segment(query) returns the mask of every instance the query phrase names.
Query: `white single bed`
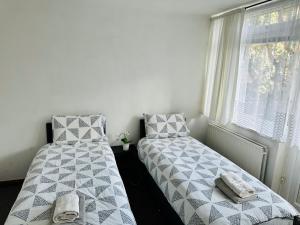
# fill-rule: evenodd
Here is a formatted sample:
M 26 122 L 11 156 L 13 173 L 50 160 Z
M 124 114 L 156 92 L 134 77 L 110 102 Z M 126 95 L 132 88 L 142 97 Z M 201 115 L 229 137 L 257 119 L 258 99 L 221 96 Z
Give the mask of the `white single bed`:
M 57 197 L 70 192 L 75 192 L 79 195 L 85 195 L 85 219 L 87 225 L 107 225 L 136 224 L 134 217 L 131 211 L 127 196 L 118 170 L 112 150 L 106 141 L 101 142 L 87 143 L 83 143 L 75 145 L 64 145 L 48 144 L 44 146 L 39 150 L 34 158 L 27 174 L 22 188 L 12 208 L 6 221 L 5 225 L 15 225 L 19 224 L 36 225 L 47 225 L 52 224 L 53 203 Z
M 187 137 L 165 138 L 142 138 L 138 144 L 138 151 L 140 160 L 144 163 L 148 171 L 172 207 L 177 213 L 185 225 L 252 225 L 256 224 L 273 225 L 289 225 L 293 224 L 293 217 L 299 213 L 286 201 L 258 180 L 232 162 L 198 141 L 192 137 L 186 136 Z M 224 195 L 219 189 L 215 187 L 214 182 L 221 172 L 231 171 L 239 175 L 256 189 L 258 199 L 240 204 L 236 204 Z

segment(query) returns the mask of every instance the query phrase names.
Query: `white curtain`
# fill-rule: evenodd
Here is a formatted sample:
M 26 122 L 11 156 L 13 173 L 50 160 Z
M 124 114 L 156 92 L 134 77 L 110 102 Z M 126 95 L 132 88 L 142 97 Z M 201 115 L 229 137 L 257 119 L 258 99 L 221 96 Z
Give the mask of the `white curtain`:
M 225 124 L 230 121 L 232 115 L 233 103 L 235 91 L 240 48 L 240 41 L 244 10 L 237 10 L 221 17 L 215 18 L 211 20 L 208 54 L 206 67 L 205 94 L 203 100 L 203 113 L 211 119 Z
M 300 210 L 300 178 L 299 174 L 300 168 L 300 0 L 284 0 L 258 6 L 246 11 L 236 11 L 221 17 L 212 19 L 211 25 L 206 72 L 205 93 L 203 103 L 203 113 L 211 119 L 224 124 L 231 122 L 241 127 L 255 131 L 260 135 L 269 137 L 276 141 L 284 142 L 280 146 L 284 144 L 286 149 L 286 162 L 283 173 L 283 180 L 280 192 L 285 197 Z
M 242 127 L 253 130 L 261 135 L 269 137 L 277 141 L 284 142 L 286 147 L 286 162 L 284 167 L 283 178 L 280 193 L 291 202 L 295 206 L 300 210 L 300 178 L 299 174 L 300 166 L 300 153 L 299 149 L 300 145 L 300 0 L 286 0 L 254 8 L 245 13 L 241 42 L 241 48 L 238 73 L 238 77 L 232 122 Z
M 282 177 L 283 179 L 281 184 L 279 188 L 279 193 L 290 202 L 300 211 L 300 178 L 299 174 L 300 168 L 300 153 L 299 148 L 295 146 L 293 147 L 286 146 L 287 153 L 286 158 L 285 165 L 283 169 Z
M 270 4 L 247 11 L 245 15 L 241 41 L 241 49 L 238 73 L 238 78 L 233 117 L 232 122 L 238 125 L 255 131 L 262 135 L 270 137 L 275 140 L 279 141 L 290 142 L 291 144 L 300 146 L 300 78 L 300 23 L 299 0 L 288 0 Z

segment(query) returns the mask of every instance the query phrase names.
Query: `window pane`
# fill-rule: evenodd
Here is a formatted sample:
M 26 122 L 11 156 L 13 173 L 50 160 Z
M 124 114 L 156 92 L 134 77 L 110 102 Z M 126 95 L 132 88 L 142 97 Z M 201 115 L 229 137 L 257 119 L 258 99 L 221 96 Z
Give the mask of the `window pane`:
M 290 4 L 285 7 L 275 7 L 253 12 L 246 14 L 243 28 L 237 88 L 233 118 L 233 122 L 239 125 L 256 131 L 264 135 L 281 139 L 284 135 L 284 128 L 287 123 L 287 114 L 289 102 L 291 95 L 292 82 L 294 72 L 299 64 L 298 59 L 300 53 L 298 36 L 293 32 L 298 24 L 293 21 L 296 11 Z

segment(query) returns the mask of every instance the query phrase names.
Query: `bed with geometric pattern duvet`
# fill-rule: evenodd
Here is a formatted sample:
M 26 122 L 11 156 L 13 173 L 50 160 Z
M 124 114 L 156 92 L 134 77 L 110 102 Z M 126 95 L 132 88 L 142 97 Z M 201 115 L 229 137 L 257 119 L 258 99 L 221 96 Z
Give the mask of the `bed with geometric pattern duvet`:
M 107 141 L 93 143 L 84 143 L 76 145 L 65 145 L 47 144 L 40 149 L 33 160 L 25 179 L 22 189 L 17 198 L 10 212 L 5 224 L 8 225 L 26 224 L 33 225 L 47 225 L 52 224 L 53 202 L 60 196 L 70 192 L 74 191 L 79 195 L 85 196 L 85 215 L 86 225 L 97 225 L 95 224 L 107 225 L 136 224 L 135 220 L 131 211 L 130 207 L 123 183 L 119 174 L 113 153 Z
M 138 144 L 138 151 L 140 160 L 144 163 L 148 171 L 172 207 L 179 216 L 185 225 L 252 225 L 256 224 L 271 225 L 292 225 L 294 216 L 299 214 L 294 207 L 258 180 L 232 162 L 190 136 L 186 137 L 168 138 L 156 139 L 142 138 Z M 219 177 L 221 172 L 231 171 L 236 173 L 255 188 L 258 196 L 256 200 L 245 202 L 241 204 L 236 204 L 224 195 L 214 184 L 215 179 Z

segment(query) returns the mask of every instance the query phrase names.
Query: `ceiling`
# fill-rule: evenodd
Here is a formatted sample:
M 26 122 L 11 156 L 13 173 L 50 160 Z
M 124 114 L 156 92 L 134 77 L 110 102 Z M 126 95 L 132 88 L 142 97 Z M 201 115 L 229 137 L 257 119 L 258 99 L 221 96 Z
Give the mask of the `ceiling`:
M 122 7 L 134 9 L 154 10 L 182 13 L 190 13 L 202 15 L 212 15 L 228 9 L 230 9 L 242 5 L 253 2 L 253 0 L 109 0 L 110 2 Z

